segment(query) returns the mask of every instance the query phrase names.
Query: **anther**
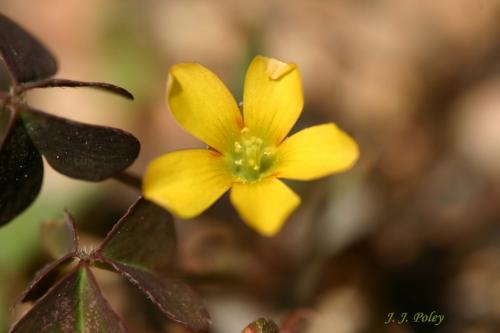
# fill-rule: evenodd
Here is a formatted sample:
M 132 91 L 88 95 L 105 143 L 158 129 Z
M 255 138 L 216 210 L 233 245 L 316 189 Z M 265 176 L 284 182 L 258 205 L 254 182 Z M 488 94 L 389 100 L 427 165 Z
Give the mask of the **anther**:
M 234 144 L 234 151 L 237 153 L 241 152 L 243 147 L 242 146 L 237 140 Z
M 241 129 L 241 137 L 233 142 L 233 151 L 231 160 L 231 167 L 234 174 L 244 182 L 251 182 L 256 181 L 265 176 L 267 171 L 273 162 L 272 157 L 275 151 L 273 147 L 266 146 L 262 138 L 249 134 L 250 130 L 246 127 Z

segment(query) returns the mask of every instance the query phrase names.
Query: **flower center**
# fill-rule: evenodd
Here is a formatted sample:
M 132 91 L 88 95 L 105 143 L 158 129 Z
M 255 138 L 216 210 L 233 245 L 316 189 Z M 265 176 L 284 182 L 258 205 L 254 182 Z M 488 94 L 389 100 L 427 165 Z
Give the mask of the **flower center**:
M 229 166 L 232 173 L 241 181 L 245 183 L 258 181 L 267 175 L 271 167 L 274 160 L 274 154 L 275 148 L 271 146 L 267 146 L 261 138 L 249 134 L 249 130 L 246 127 L 242 129 L 240 138 L 234 142 L 231 153 L 229 157 Z

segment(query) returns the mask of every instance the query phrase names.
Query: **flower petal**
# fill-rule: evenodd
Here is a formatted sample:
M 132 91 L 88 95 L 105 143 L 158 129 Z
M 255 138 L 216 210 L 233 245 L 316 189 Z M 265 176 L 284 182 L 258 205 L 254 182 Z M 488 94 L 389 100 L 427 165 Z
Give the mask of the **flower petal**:
M 225 192 L 229 189 L 233 181 L 230 175 L 226 173 L 223 157 L 219 153 L 204 149 L 197 150 L 186 150 L 173 152 L 162 156 L 152 161 L 149 165 L 143 180 L 143 187 L 144 197 L 169 210 L 183 218 L 191 218 L 201 213 L 211 205 Z
M 176 64 L 170 70 L 167 85 L 167 102 L 173 115 L 180 125 L 194 136 L 221 152 L 230 144 L 232 144 L 232 140 L 241 130 L 243 121 L 237 103 L 224 85 L 216 75 L 201 65 L 192 63 Z
M 354 164 L 358 157 L 359 152 L 357 143 L 347 134 L 341 130 L 334 124 L 331 123 L 307 128 L 293 135 L 285 140 L 278 148 L 276 160 L 276 168 L 274 174 L 276 177 L 300 180 L 309 180 L 322 177 L 330 174 L 343 171 L 349 169 Z
M 296 64 L 287 64 L 275 59 L 258 56 L 252 61 L 247 72 L 244 87 L 243 110 L 245 126 L 249 128 L 251 132 L 272 144 L 278 145 L 286 136 L 295 123 L 301 112 L 303 107 L 303 95 L 300 75 Z
M 258 182 L 250 184 L 236 183 L 233 186 L 230 197 L 231 201 L 236 208 L 243 220 L 253 228 L 263 235 L 268 236 L 273 236 L 280 230 L 287 217 L 300 204 L 300 197 L 292 191 L 289 187 L 279 180 L 273 177 L 270 177 Z

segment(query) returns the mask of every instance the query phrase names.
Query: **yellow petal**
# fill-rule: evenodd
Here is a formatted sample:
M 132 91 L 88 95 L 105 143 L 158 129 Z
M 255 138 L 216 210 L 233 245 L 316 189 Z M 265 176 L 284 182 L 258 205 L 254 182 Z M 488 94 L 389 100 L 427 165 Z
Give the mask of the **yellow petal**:
M 359 152 L 357 143 L 347 134 L 339 129 L 335 124 L 330 123 L 307 128 L 293 135 L 285 140 L 278 148 L 276 155 L 276 163 L 274 175 L 281 178 L 301 180 L 308 180 L 322 177 L 334 173 L 343 171 L 351 168 L 358 158 Z
M 287 186 L 279 180 L 273 177 L 270 177 L 258 182 L 249 184 L 239 183 L 235 183 L 231 191 L 230 198 L 233 205 L 234 205 L 242 219 L 250 226 L 263 235 L 268 236 L 273 236 L 280 230 L 287 217 L 300 204 L 300 198 Z
M 222 152 L 228 145 L 232 144 L 234 138 L 239 132 L 243 126 L 242 118 L 237 103 L 225 86 L 216 75 L 201 65 L 192 63 L 176 64 L 170 69 L 167 84 L 167 102 L 172 113 L 181 126 L 193 135 L 210 146 Z
M 303 95 L 300 75 L 296 65 L 284 63 L 276 59 L 257 56 L 252 62 L 247 72 L 244 87 L 243 110 L 245 125 L 251 132 L 272 144 L 278 145 L 286 136 L 295 123 L 301 112 L 303 107 Z
M 225 192 L 230 188 L 232 181 L 231 176 L 225 172 L 225 166 L 222 156 L 217 152 L 199 149 L 200 150 L 186 150 L 173 152 L 162 156 L 154 160 L 149 164 L 143 180 L 143 189 L 144 197 L 169 210 L 183 218 L 192 218 L 201 213 L 210 206 Z

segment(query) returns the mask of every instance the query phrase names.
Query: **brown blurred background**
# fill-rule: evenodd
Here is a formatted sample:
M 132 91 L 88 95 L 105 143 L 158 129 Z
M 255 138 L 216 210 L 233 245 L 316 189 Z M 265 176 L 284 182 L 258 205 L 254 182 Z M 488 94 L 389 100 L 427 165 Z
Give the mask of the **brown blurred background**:
M 351 172 L 308 183 L 290 183 L 304 201 L 277 237 L 264 240 L 242 223 L 225 197 L 205 214 L 192 221 L 178 221 L 179 247 L 176 270 L 204 296 L 213 319 L 213 333 L 236 333 L 259 315 L 283 321 L 300 308 L 314 311 L 310 324 L 302 333 L 403 333 L 422 332 L 459 333 L 496 333 L 500 331 L 500 33 L 500 0 L 253 0 L 169 0 L 85 0 L 0 0 L 0 10 L 40 38 L 60 60 L 58 77 L 114 83 L 126 87 L 137 97 L 133 103 L 93 90 L 56 89 L 30 93 L 29 102 L 37 108 L 80 121 L 110 125 L 131 131 L 142 141 L 142 152 L 131 171 L 141 175 L 150 159 L 174 149 L 203 146 L 173 122 L 163 101 L 167 68 L 176 62 L 197 61 L 216 72 L 240 99 L 246 66 L 256 53 L 299 64 L 307 103 L 296 129 L 333 120 L 356 138 L 361 148 L 361 159 Z M 139 193 L 113 181 L 95 184 L 71 180 L 47 168 L 42 193 L 32 207 L 11 224 L 0 229 L 0 333 L 27 308 L 7 309 L 39 268 L 50 259 L 39 243 L 39 221 L 61 217 L 64 206 L 74 212 L 81 228 L 91 241 L 103 236 Z M 180 328 L 165 322 L 116 276 L 102 273 L 98 277 L 117 311 L 126 317 L 132 332 L 181 332 Z M 383 325 L 389 312 L 414 314 L 434 310 L 446 317 L 441 325 L 423 324 Z

